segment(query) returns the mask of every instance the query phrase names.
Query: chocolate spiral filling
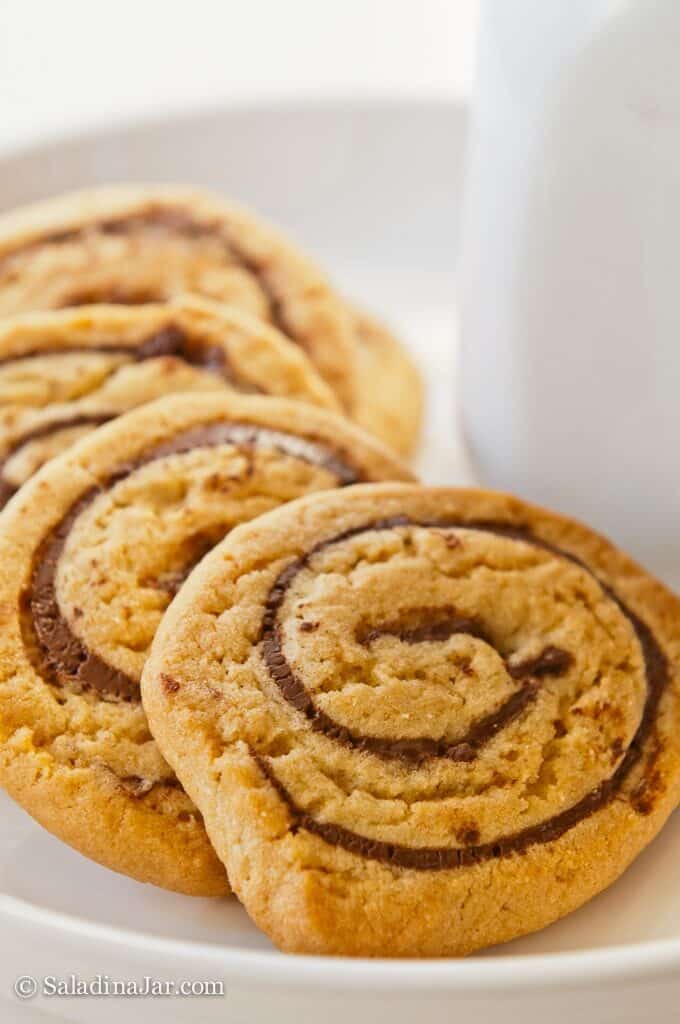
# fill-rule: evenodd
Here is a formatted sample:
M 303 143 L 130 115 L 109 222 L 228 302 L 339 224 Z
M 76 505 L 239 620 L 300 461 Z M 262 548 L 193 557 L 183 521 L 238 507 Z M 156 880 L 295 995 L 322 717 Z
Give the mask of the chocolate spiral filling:
M 329 547 L 366 533 L 410 526 L 432 529 L 466 529 L 508 537 L 543 549 L 574 564 L 590 574 L 628 620 L 640 645 L 644 663 L 647 692 L 643 713 L 635 735 L 613 774 L 571 807 L 544 822 L 488 843 L 458 847 L 413 847 L 371 839 L 337 824 L 319 821 L 298 805 L 276 775 L 270 760 L 252 751 L 260 770 L 271 783 L 290 813 L 293 832 L 302 829 L 354 854 L 398 867 L 420 870 L 452 869 L 522 852 L 534 844 L 553 841 L 613 799 L 640 759 L 654 724 L 661 696 L 669 680 L 668 661 L 650 628 L 576 556 L 535 536 L 529 527 L 490 521 L 414 521 L 402 515 L 363 524 L 320 542 L 283 569 L 270 590 L 263 617 L 261 635 L 263 661 L 284 698 L 309 719 L 312 728 L 343 744 L 378 755 L 419 762 L 428 757 L 448 757 L 457 760 L 472 760 L 480 746 L 523 711 L 536 689 L 538 677 L 563 673 L 571 663 L 571 654 L 553 646 L 545 648 L 535 659 L 507 664 L 513 678 L 532 677 L 504 705 L 472 727 L 465 740 L 448 747 L 431 740 L 388 740 L 351 733 L 315 706 L 314 701 L 285 658 L 279 613 L 292 582 L 308 566 L 315 555 Z M 400 636 L 407 644 L 446 639 L 458 631 L 489 641 L 486 632 L 477 620 L 459 616 L 449 609 L 443 617 L 440 608 L 429 632 L 427 622 L 403 630 L 400 623 L 391 623 L 359 633 L 359 640 L 370 643 L 385 633 Z M 455 754 L 461 743 L 469 748 L 463 757 Z
M 4 470 L 10 460 L 24 448 L 34 441 L 50 437 L 62 431 L 83 426 L 97 427 L 115 417 L 117 413 L 102 413 L 77 415 L 52 421 L 41 425 L 26 432 L 18 438 L 14 442 L 0 459 L 0 510 L 19 488 L 3 477 Z
M 230 235 L 228 226 L 217 219 L 200 221 L 184 208 L 153 204 L 142 212 L 97 221 L 75 228 L 53 233 L 21 245 L 6 253 L 0 263 L 10 261 L 15 257 L 47 245 L 67 244 L 84 239 L 94 231 L 104 235 L 119 236 L 142 230 L 160 230 L 191 241 L 204 239 L 215 240 L 221 244 L 228 259 L 254 277 L 267 303 L 271 322 L 293 341 L 304 346 L 304 338 L 299 335 L 286 316 L 283 297 L 266 257 L 258 258 L 245 252 Z M 86 301 L 106 301 L 102 296 L 89 294 L 84 297 Z M 67 305 L 79 305 L 78 295 L 74 294 Z M 119 289 L 120 296 L 125 301 L 125 289 Z M 162 302 L 168 295 L 161 295 L 156 298 Z M 133 303 L 139 302 L 140 298 L 134 294 Z M 148 302 L 153 296 L 143 295 Z M 122 301 L 114 297 L 113 301 Z
M 512 678 L 524 680 L 522 687 L 508 698 L 498 709 L 479 721 L 463 736 L 451 743 L 424 737 L 393 740 L 357 733 L 336 722 L 316 705 L 312 696 L 290 666 L 283 652 L 283 636 L 277 620 L 279 610 L 292 580 L 305 565 L 304 558 L 285 569 L 270 592 L 262 627 L 262 654 L 270 674 L 286 700 L 307 717 L 314 729 L 348 746 L 387 758 L 398 758 L 418 762 L 431 757 L 446 757 L 456 761 L 472 761 L 480 748 L 502 728 L 518 717 L 536 694 L 536 683 L 530 676 L 559 675 L 568 668 L 572 660 L 568 652 L 553 647 L 547 648 L 539 656 L 524 663 L 505 664 Z M 430 620 L 414 627 L 401 622 L 358 630 L 357 641 L 367 647 L 382 636 L 393 635 L 408 644 L 443 641 L 456 634 L 470 635 L 491 644 L 487 632 L 477 620 L 459 615 L 452 609 L 418 609 L 420 616 Z
M 185 331 L 175 325 L 170 324 L 154 333 L 135 347 L 112 344 L 82 347 L 36 349 L 0 358 L 0 366 L 27 359 L 58 355 L 103 353 L 126 356 L 137 363 L 157 358 L 172 356 L 180 359 L 189 365 L 218 374 L 239 391 L 249 393 L 262 393 L 260 387 L 234 371 L 223 348 L 206 344 L 200 340 L 189 336 Z M 41 438 L 46 438 L 62 430 L 83 425 L 98 426 L 119 414 L 114 412 L 107 414 L 84 414 L 53 421 L 28 431 L 15 440 L 9 449 L 0 459 L 0 510 L 18 489 L 3 477 L 3 471 L 9 460 L 28 444 Z
M 74 524 L 94 500 L 143 466 L 174 454 L 184 454 L 196 449 L 229 444 L 248 450 L 267 448 L 328 470 L 341 486 L 359 482 L 363 475 L 344 453 L 316 440 L 245 422 L 226 422 L 218 421 L 191 428 L 169 440 L 161 442 L 113 472 L 100 484 L 91 488 L 79 497 L 44 538 L 35 553 L 29 587 L 21 602 L 30 614 L 23 619 L 25 648 L 35 652 L 35 666 L 46 681 L 64 686 L 69 685 L 79 690 L 93 690 L 106 700 L 135 700 L 139 698 L 139 682 L 109 664 L 95 652 L 90 650 L 73 630 L 61 611 L 56 590 L 56 575 L 60 558 Z
M 94 346 L 48 347 L 32 349 L 0 357 L 0 367 L 27 359 L 78 354 L 87 355 L 98 353 L 126 356 L 130 361 L 138 363 L 162 357 L 175 357 L 194 367 L 207 370 L 220 375 L 239 390 L 249 392 L 261 392 L 261 388 L 234 370 L 230 363 L 225 349 L 219 346 L 207 344 L 200 338 L 192 337 L 177 325 L 169 324 L 152 334 L 134 347 L 113 343 L 102 343 Z

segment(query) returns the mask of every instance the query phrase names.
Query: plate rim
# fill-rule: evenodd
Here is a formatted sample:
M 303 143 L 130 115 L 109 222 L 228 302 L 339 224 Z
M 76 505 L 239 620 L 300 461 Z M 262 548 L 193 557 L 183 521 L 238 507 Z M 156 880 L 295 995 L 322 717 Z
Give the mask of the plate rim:
M 411 91 L 382 93 L 379 89 L 360 95 L 339 91 L 309 95 L 261 95 L 248 98 L 236 95 L 232 98 L 224 97 L 217 101 L 178 103 L 163 111 L 143 111 L 130 116 L 110 112 L 100 118 L 85 121 L 62 132 L 58 127 L 42 129 L 35 137 L 0 140 L 0 162 L 39 155 L 44 151 L 116 137 L 129 131 L 162 130 L 197 120 L 229 116 L 265 115 L 269 114 L 292 115 L 349 112 L 368 109 L 375 112 L 408 109 L 411 113 L 423 108 L 443 110 L 455 110 L 467 119 L 470 109 L 470 96 L 443 92 Z
M 37 926 L 52 934 L 68 932 L 73 939 L 125 950 L 126 955 L 145 954 L 179 967 L 179 962 L 218 970 L 228 981 L 247 982 L 255 980 L 266 988 L 345 989 L 349 981 L 354 991 L 398 994 L 455 992 L 488 994 L 501 992 L 513 994 L 558 988 L 591 989 L 624 977 L 628 985 L 654 981 L 680 969 L 680 939 L 668 939 L 564 952 L 526 954 L 495 958 L 476 956 L 460 959 L 377 959 L 321 956 L 232 948 L 216 943 L 167 938 L 158 934 L 94 922 L 78 916 L 52 910 L 6 894 L 0 894 L 0 915 L 20 926 Z

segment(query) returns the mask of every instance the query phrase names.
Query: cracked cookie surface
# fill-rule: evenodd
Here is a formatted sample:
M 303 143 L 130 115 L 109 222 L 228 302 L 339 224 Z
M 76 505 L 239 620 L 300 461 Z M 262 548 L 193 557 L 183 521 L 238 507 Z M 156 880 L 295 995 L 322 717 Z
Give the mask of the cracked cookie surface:
M 247 911 L 283 950 L 379 956 L 455 956 L 535 930 L 575 908 L 613 881 L 656 833 L 677 802 L 680 785 L 679 695 L 680 605 L 676 598 L 598 535 L 576 523 L 500 494 L 396 485 L 360 486 L 302 499 L 235 530 L 202 562 L 170 610 L 157 635 L 141 682 L 144 704 L 158 743 L 205 817 L 208 832 Z
M 171 392 L 231 390 L 296 399 L 337 412 L 339 403 L 302 352 L 263 322 L 225 306 L 187 296 L 164 305 L 138 307 L 96 306 L 25 315 L 5 320 L 0 327 L 0 507 L 44 463 L 96 427 L 127 410 Z
M 140 701 L 139 677 L 158 623 L 183 580 L 208 549 L 235 526 L 298 496 L 367 479 L 405 478 L 409 475 L 386 450 L 338 416 L 286 400 L 205 392 L 202 396 L 176 395 L 147 404 L 103 426 L 46 465 L 11 499 L 0 519 L 0 780 L 9 793 L 46 827 L 86 855 L 135 878 L 192 894 L 213 895 L 228 891 L 224 870 L 209 844 L 199 811 L 183 790 L 152 738 Z

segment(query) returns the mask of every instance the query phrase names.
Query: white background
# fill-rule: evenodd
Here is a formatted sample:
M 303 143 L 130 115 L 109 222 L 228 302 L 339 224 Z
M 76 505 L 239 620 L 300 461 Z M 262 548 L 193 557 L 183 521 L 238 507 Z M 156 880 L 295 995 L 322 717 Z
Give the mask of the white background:
M 204 105 L 297 97 L 416 95 L 422 97 L 458 97 L 470 90 L 478 0 L 180 0 L 0 0 L 0 146 L 19 144 L 106 121 L 119 120 L 150 112 L 173 111 Z

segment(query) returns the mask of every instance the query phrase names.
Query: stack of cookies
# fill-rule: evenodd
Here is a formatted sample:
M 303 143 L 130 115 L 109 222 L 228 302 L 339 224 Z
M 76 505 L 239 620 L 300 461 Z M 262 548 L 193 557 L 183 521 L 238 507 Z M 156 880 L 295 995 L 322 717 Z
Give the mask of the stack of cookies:
M 194 896 L 238 896 L 255 922 L 284 950 L 354 956 L 457 956 L 540 928 L 583 903 L 617 877 L 661 827 L 680 796 L 680 601 L 588 528 L 504 495 L 418 485 L 402 460 L 416 449 L 422 388 L 411 360 L 389 331 L 339 297 L 319 270 L 270 227 L 235 207 L 190 190 L 119 188 L 66 197 L 0 218 L 0 716 L 0 782 L 41 824 L 82 853 L 133 878 Z

